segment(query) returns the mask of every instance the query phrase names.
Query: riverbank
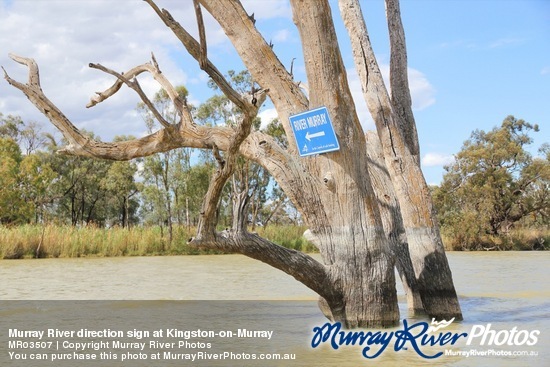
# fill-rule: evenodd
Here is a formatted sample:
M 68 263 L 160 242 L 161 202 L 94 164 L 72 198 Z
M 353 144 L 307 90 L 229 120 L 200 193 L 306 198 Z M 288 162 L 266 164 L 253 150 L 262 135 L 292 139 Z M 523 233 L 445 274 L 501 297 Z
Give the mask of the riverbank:
M 131 256 L 193 255 L 206 254 L 215 254 L 216 252 L 196 249 L 187 245 L 188 239 L 194 236 L 196 229 L 179 226 L 174 226 L 173 239 L 169 242 L 167 228 L 153 227 L 109 228 L 61 226 L 57 225 L 24 225 L 10 227 L 0 226 L 0 259 L 47 258 L 102 257 Z M 465 248 L 444 237 L 443 241 L 447 250 L 462 251 L 482 250 L 493 251 L 514 250 L 518 251 L 533 250 L 548 250 L 550 246 L 550 234 L 548 230 L 523 229 L 514 231 L 505 238 L 495 238 L 487 237 L 486 241 L 473 248 Z M 302 236 L 307 227 L 301 226 L 269 226 L 254 229 L 258 234 L 282 246 L 305 252 L 317 252 L 316 248 Z
M 550 250 L 550 229 L 546 228 L 517 228 L 510 231 L 508 234 L 499 236 L 491 235 L 481 235 L 474 243 L 464 244 L 460 238 L 452 238 L 444 235 L 446 234 L 442 230 L 442 240 L 447 251 L 533 251 Z
M 90 226 L 86 227 L 81 227 L 50 225 L 23 225 L 10 227 L 0 226 L 0 259 L 47 258 L 100 257 L 178 255 L 214 254 L 218 252 L 197 249 L 187 245 L 188 240 L 195 235 L 195 229 L 181 226 L 175 226 L 173 232 L 173 239 L 169 242 L 167 228 L 137 226 L 129 228 L 116 227 L 107 229 Z M 306 228 L 299 226 L 270 226 L 265 228 L 255 228 L 258 234 L 282 246 L 306 252 L 315 252 L 315 247 L 301 236 Z

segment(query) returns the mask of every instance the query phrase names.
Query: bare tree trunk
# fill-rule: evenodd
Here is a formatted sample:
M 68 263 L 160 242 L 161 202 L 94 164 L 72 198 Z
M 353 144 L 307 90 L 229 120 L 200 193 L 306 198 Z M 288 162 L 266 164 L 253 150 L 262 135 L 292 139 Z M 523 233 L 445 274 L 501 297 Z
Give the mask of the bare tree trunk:
M 328 1 L 292 1 L 293 15 L 301 36 L 310 95 L 310 109 L 322 105 L 327 107 L 332 119 L 336 121 L 335 128 L 341 147 L 340 151 L 315 157 L 306 161 L 310 171 L 324 183 L 324 190 L 318 189 L 322 202 L 320 206 L 309 205 L 319 210 L 315 219 L 304 218 L 314 234 L 319 238 L 318 245 L 326 265 L 330 266 L 335 278 L 342 282 L 345 307 L 344 311 L 348 326 L 370 326 L 373 319 L 379 319 L 384 326 L 394 323 L 399 314 L 396 309 L 394 263 L 382 228 L 380 215 L 366 166 L 357 164 L 355 157 L 364 156 L 366 149 L 365 141 L 345 76 L 345 71 L 337 43 Z M 318 226 L 319 212 L 326 216 L 328 223 Z
M 185 210 L 186 220 L 186 226 L 188 230 L 190 227 L 190 223 L 189 206 L 189 198 L 187 197 L 185 198 L 186 204 Z
M 442 243 L 429 190 L 420 168 L 420 159 L 417 134 L 411 106 L 410 92 L 408 86 L 405 41 L 397 0 L 387 0 L 386 5 L 391 47 L 391 61 L 390 65 L 392 97 L 391 101 L 385 86 L 369 40 L 368 33 L 358 0 L 339 0 L 342 17 L 350 35 L 356 68 L 361 81 L 364 95 L 375 122 L 386 162 L 400 206 L 412 261 L 424 309 L 432 317 L 439 319 L 462 318 L 461 312 L 451 273 Z
M 375 132 L 367 131 L 367 154 L 369 171 L 375 192 L 379 203 L 382 220 L 388 241 L 390 242 L 390 247 L 396 259 L 396 267 L 400 276 L 406 295 L 409 312 L 412 314 L 422 314 L 424 311 L 412 262 L 402 217 L 399 204 L 396 197 L 391 179 L 386 167 L 381 145 L 378 136 Z
M 166 202 L 167 216 L 167 222 L 169 237 L 169 244 L 171 244 L 173 239 L 173 225 L 172 202 L 170 193 L 169 176 L 169 168 L 171 163 L 170 160 L 170 152 L 165 152 L 162 156 L 164 163 L 162 175 L 162 181 L 164 194 L 164 198 Z

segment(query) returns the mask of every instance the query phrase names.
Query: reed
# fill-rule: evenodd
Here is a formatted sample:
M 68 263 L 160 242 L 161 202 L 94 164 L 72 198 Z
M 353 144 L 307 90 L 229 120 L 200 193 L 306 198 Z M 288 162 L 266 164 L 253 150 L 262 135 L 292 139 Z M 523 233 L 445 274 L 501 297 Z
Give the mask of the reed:
M 311 253 L 318 252 L 318 249 L 310 242 L 303 237 L 303 234 L 308 227 L 300 226 L 284 225 L 286 226 L 277 226 L 257 227 L 256 232 L 261 236 L 273 242 L 282 246 L 304 252 Z
M 63 257 L 92 257 L 135 256 L 168 255 L 186 255 L 211 254 L 216 252 L 196 249 L 187 245 L 188 239 L 194 235 L 195 229 L 177 226 L 174 229 L 172 242 L 168 240 L 166 228 L 163 233 L 159 227 L 143 227 L 139 226 L 128 228 L 113 227 L 108 229 L 91 226 L 79 227 L 49 224 L 43 225 L 0 226 L 0 258 L 5 259 Z M 261 235 L 280 245 L 298 250 L 309 252 L 316 251 L 315 247 L 305 240 L 302 236 L 305 228 L 293 226 L 270 226 L 265 228 L 260 228 L 257 232 Z

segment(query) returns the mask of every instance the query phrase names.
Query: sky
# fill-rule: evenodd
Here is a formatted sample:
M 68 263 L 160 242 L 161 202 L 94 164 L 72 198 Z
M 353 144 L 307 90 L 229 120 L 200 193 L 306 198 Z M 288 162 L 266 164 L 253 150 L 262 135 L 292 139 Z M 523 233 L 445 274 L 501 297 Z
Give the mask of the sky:
M 401 9 L 407 44 L 411 93 L 420 142 L 423 172 L 429 184 L 439 184 L 445 172 L 444 165 L 453 162 L 453 157 L 476 128 L 487 131 L 498 126 L 509 114 L 540 126 L 540 132 L 533 134 L 532 153 L 544 142 L 550 142 L 550 0 L 401 0 Z M 10 52 L 35 59 L 39 64 L 43 92 L 79 127 L 91 131 L 107 142 L 117 135 L 143 136 L 147 129 L 135 107 L 140 100 L 134 92 L 125 88 L 115 96 L 91 109 L 84 108 L 92 95 L 109 87 L 114 78 L 87 66 L 91 61 L 118 71 L 124 71 L 149 61 L 153 51 L 161 69 L 174 85 L 185 85 L 189 91 L 189 101 L 196 106 L 206 101 L 213 93 L 207 86 L 208 78 L 146 3 L 140 0 L 0 0 L 0 63 L 13 79 L 26 81 L 27 69 L 8 58 Z M 241 0 L 246 10 L 255 15 L 256 25 L 288 70 L 294 57 L 294 79 L 306 81 L 299 36 L 292 21 L 292 13 L 287 0 Z M 389 74 L 389 47 L 383 0 L 362 0 L 361 4 L 375 53 L 383 73 Z M 230 42 L 215 21 L 205 12 L 209 58 L 223 72 L 244 68 Z M 354 65 L 347 35 L 340 18 L 336 1 L 330 1 L 343 57 L 359 116 L 365 129 L 375 129 L 364 102 Z M 20 91 L 0 79 L 0 113 L 40 123 L 47 132 L 55 130 Z M 198 35 L 192 0 L 158 0 L 156 4 L 167 9 L 193 35 Z M 160 88 L 152 78 L 144 77 L 139 82 L 151 97 Z M 259 114 L 266 122 L 277 115 L 268 103 Z

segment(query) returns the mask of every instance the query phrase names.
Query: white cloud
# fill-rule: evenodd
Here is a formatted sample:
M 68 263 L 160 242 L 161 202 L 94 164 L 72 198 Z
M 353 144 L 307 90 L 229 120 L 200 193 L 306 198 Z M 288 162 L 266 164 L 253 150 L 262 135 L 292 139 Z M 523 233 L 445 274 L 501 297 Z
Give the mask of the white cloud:
M 515 37 L 507 37 L 505 38 L 501 38 L 493 42 L 488 46 L 491 48 L 498 48 L 502 47 L 518 45 L 523 43 L 525 41 L 521 38 Z
M 424 109 L 434 104 L 435 102 L 435 89 L 430 83 L 426 77 L 423 73 L 417 70 L 412 68 L 408 68 L 409 86 L 411 93 L 413 109 L 419 111 Z
M 441 166 L 447 165 L 452 163 L 453 161 L 454 163 L 454 158 L 452 155 L 448 155 L 437 153 L 428 153 L 423 156 L 422 161 L 422 165 L 426 167 Z
M 254 18 L 257 20 L 274 18 L 281 17 L 290 18 L 292 17 L 292 13 L 291 9 L 287 0 L 242 0 L 243 7 L 246 9 L 249 14 L 254 13 Z
M 275 108 L 268 108 L 259 113 L 258 115 L 261 119 L 261 127 L 264 128 L 274 119 L 279 117 Z
M 111 139 L 114 135 L 127 134 L 139 135 L 143 128 L 143 123 L 140 117 L 128 112 L 134 110 L 139 98 L 137 94 L 124 88 L 114 97 L 90 109 L 84 108 L 95 91 L 101 91 L 114 83 L 114 78 L 100 71 L 88 68 L 89 62 L 98 63 L 120 72 L 150 60 L 150 54 L 154 52 L 161 69 L 176 86 L 187 81 L 187 70 L 183 71 L 177 59 L 173 58 L 174 48 L 179 42 L 148 5 L 144 2 L 130 3 L 126 1 L 19 1 L 13 2 L 9 8 L 0 6 L 0 34 L 4 35 L 0 40 L 0 63 L 12 78 L 24 82 L 27 78 L 27 69 L 8 58 L 8 52 L 34 58 L 40 67 L 41 84 L 45 93 L 77 126 L 91 130 L 105 139 Z M 46 118 L 38 112 L 20 92 L 1 80 L 0 85 L 0 105 L 4 114 L 20 115 L 25 121 L 32 120 L 45 122 Z M 170 9 L 174 8 L 173 14 L 181 23 L 192 31 L 196 29 L 191 2 L 159 1 L 159 5 Z M 150 78 L 139 78 L 142 86 L 150 96 L 161 87 Z M 52 129 L 50 123 L 43 123 L 47 129 Z
M 273 39 L 274 42 L 284 42 L 288 40 L 290 38 L 291 34 L 289 30 L 287 29 L 282 29 L 280 30 L 279 30 L 274 34 Z
M 413 110 L 420 111 L 434 104 L 435 102 L 435 89 L 431 84 L 423 73 L 415 69 L 408 67 L 408 73 L 409 85 L 413 106 Z M 369 112 L 364 99 L 360 81 L 355 68 L 347 70 L 349 84 L 356 105 L 356 109 L 360 120 L 365 130 L 373 130 L 375 127 L 374 122 Z M 390 69 L 388 64 L 380 64 L 379 66 L 386 86 L 389 91 L 389 71 Z

